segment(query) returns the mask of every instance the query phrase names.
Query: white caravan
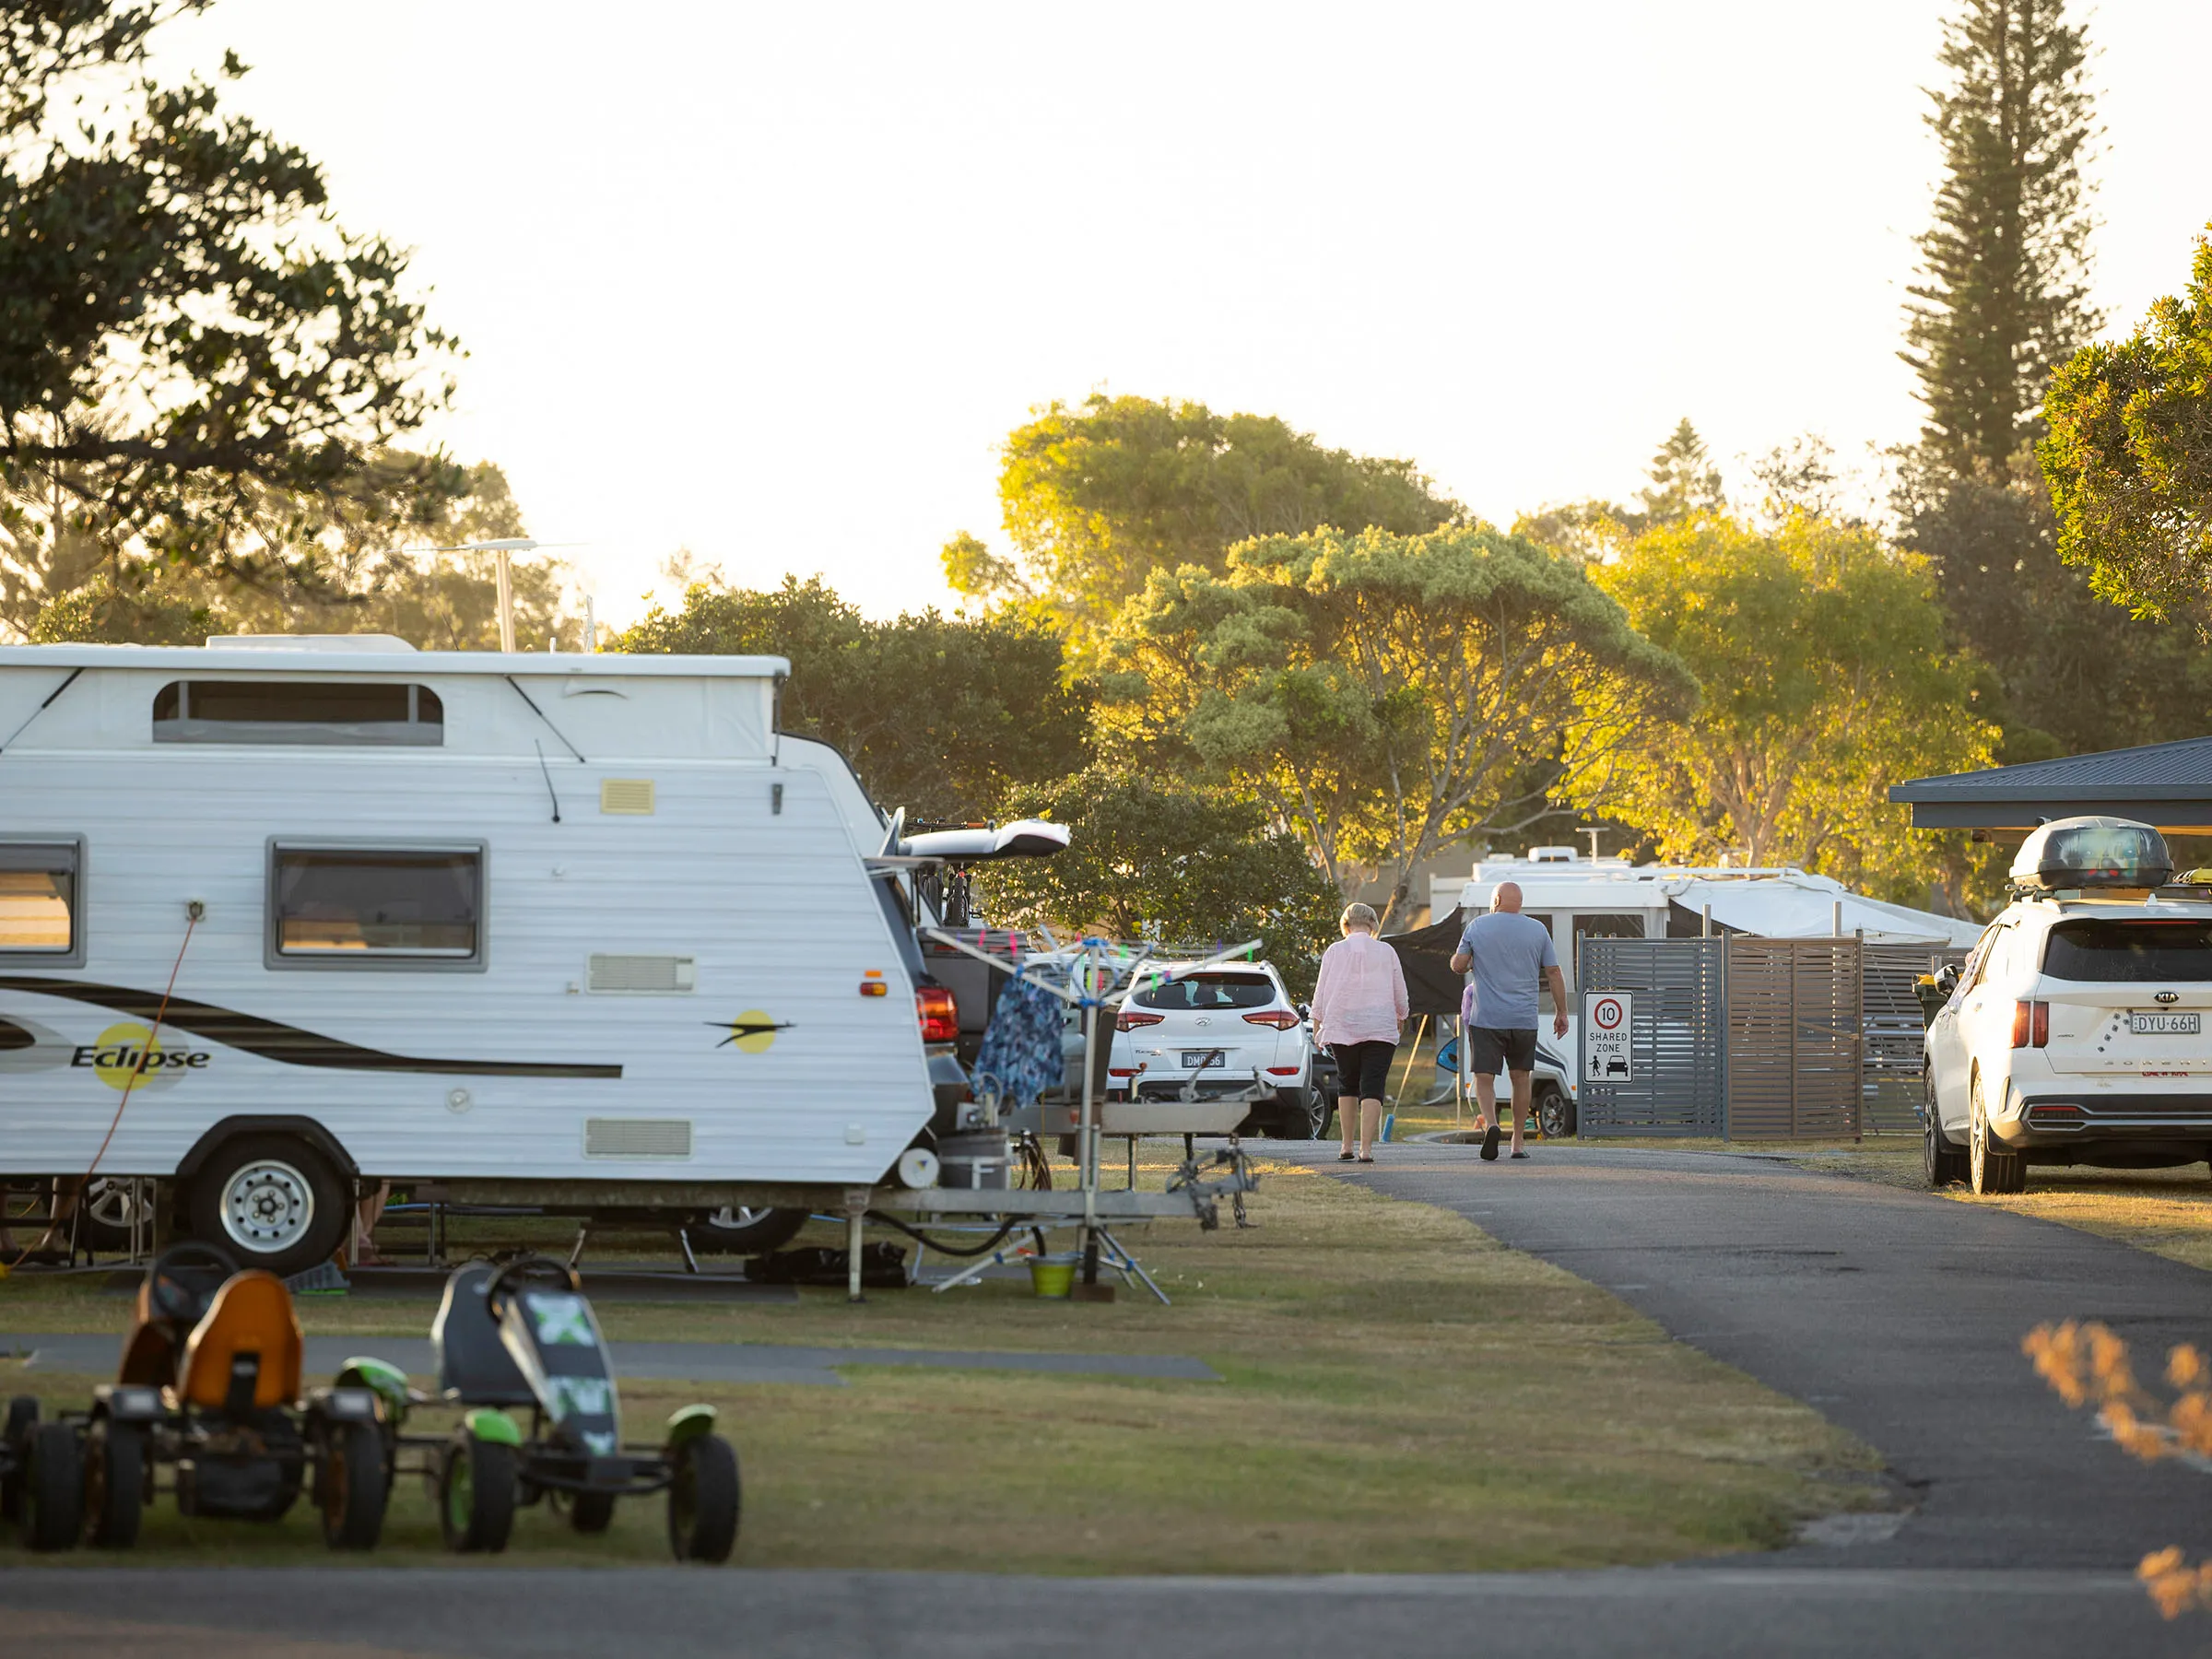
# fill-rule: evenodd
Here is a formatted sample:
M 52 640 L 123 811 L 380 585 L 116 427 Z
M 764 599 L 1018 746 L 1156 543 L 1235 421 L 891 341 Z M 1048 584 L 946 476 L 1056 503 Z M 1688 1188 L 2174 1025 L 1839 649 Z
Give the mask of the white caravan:
M 881 824 L 836 752 L 775 732 L 782 659 L 417 653 L 397 641 L 359 637 L 212 641 L 206 650 L 88 646 L 0 648 L 0 1177 L 159 1177 L 182 1230 L 285 1272 L 329 1255 L 355 1194 L 382 1178 L 498 1184 L 509 1201 L 693 1207 L 799 1201 L 878 1182 L 932 1118 L 931 1071 L 917 1021 L 913 945 L 869 877 Z

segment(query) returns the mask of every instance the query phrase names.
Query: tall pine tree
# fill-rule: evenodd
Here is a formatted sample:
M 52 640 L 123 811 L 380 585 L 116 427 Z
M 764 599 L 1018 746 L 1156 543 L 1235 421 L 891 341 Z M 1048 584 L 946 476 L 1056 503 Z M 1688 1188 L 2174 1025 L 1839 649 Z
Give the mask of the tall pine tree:
M 2002 759 L 2015 761 L 2198 734 L 2212 727 L 2212 667 L 2183 629 L 2136 620 L 2091 594 L 2084 572 L 2059 562 L 2050 499 L 2030 447 L 2042 434 L 2041 406 L 2053 370 L 2101 324 L 2086 297 L 2091 226 L 2084 169 L 2099 134 L 2085 67 L 2091 53 L 2083 26 L 2067 21 L 2065 0 L 1961 0 L 1939 54 L 1950 83 L 1931 92 L 1930 124 L 1941 142 L 1946 166 L 1930 228 L 1920 237 L 1922 281 L 1912 288 L 1904 358 L 1917 371 L 1927 418 L 1921 444 L 1905 458 L 1897 499 L 1901 543 L 1931 559 L 1956 642 L 1969 647 L 1991 670 L 1976 708 L 2004 728 Z
M 2018 448 L 2041 435 L 2038 410 L 2053 368 L 2093 335 L 2100 320 L 2086 300 L 2091 222 L 2082 169 L 2098 134 L 2087 76 L 2087 29 L 2065 20 L 2065 0 L 1965 0 L 1961 12 L 1946 25 L 1940 62 L 1953 76 L 1948 87 L 1932 90 L 1928 122 L 1942 145 L 1947 173 L 1936 197 L 1934 224 L 1919 238 L 1923 281 L 1912 287 L 1905 359 L 1916 370 L 1929 417 L 1924 441 L 1948 469 L 1960 476 L 2005 469 Z

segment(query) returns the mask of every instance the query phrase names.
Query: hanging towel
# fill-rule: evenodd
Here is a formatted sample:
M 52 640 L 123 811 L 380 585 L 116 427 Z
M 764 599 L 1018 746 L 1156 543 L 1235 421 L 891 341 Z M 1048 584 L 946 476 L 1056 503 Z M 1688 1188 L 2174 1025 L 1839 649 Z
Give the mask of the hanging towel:
M 1042 1090 L 1060 1088 L 1065 1076 L 1062 1039 L 1066 1006 L 1059 996 L 1026 977 L 1016 976 L 1004 986 L 982 1041 L 974 1071 L 973 1090 L 979 1098 L 994 1095 L 1003 1102 L 1023 1107 L 1034 1105 Z

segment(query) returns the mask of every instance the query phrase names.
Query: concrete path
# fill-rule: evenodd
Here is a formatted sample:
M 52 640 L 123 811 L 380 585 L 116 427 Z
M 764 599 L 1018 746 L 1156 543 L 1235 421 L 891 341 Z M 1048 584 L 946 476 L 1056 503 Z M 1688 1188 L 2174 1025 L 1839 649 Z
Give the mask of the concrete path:
M 1218 1373 L 1200 1360 L 1182 1356 L 1058 1354 L 890 1348 L 801 1347 L 775 1345 L 641 1341 L 607 1344 L 618 1378 L 844 1386 L 839 1367 L 868 1365 L 971 1371 L 1113 1376 L 1175 1381 L 1219 1382 Z M 311 1379 L 327 1378 L 353 1356 L 374 1356 L 406 1371 L 418 1386 L 429 1387 L 437 1367 L 429 1340 L 366 1335 L 307 1337 L 303 1369 Z M 29 1355 L 26 1370 L 109 1374 L 119 1360 L 119 1338 L 111 1335 L 0 1333 L 0 1357 Z

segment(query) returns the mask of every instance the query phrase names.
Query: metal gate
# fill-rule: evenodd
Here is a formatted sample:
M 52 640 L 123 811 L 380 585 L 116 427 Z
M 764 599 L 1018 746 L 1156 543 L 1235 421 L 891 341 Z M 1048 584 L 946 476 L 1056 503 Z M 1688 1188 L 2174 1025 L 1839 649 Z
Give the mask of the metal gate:
M 1867 946 L 1864 953 L 1864 1001 L 1865 1044 L 1863 1091 L 1866 1134 L 1918 1136 L 1922 1132 L 1922 1072 L 1924 1023 L 1914 982 L 1946 963 L 1965 961 L 1969 951 L 1903 946 Z
M 1793 1139 L 1857 1137 L 1863 1126 L 1861 1065 L 1864 1023 L 1861 948 L 1857 938 L 1775 939 L 1737 935 L 1727 940 L 1727 1135 L 1741 1139 Z
M 1612 990 L 1630 994 L 1629 1081 L 1593 1080 L 1584 1023 L 1578 1020 L 1578 1125 L 1582 1136 L 1630 1135 L 1671 1136 L 1714 1135 L 1724 1134 L 1725 1056 L 1724 1036 L 1724 941 L 1719 938 L 1651 939 L 1579 937 L 1577 943 L 1579 989 L 1585 993 Z
M 1725 938 L 1578 940 L 1578 992 L 1626 992 L 1630 1003 L 1629 1079 L 1593 1077 L 1584 1022 L 1578 1021 L 1578 1124 L 1581 1135 L 1721 1136 L 1746 1139 L 1855 1138 L 1865 1128 L 1862 1073 L 1866 1025 L 1861 946 L 1856 938 L 1773 939 L 1737 935 Z

